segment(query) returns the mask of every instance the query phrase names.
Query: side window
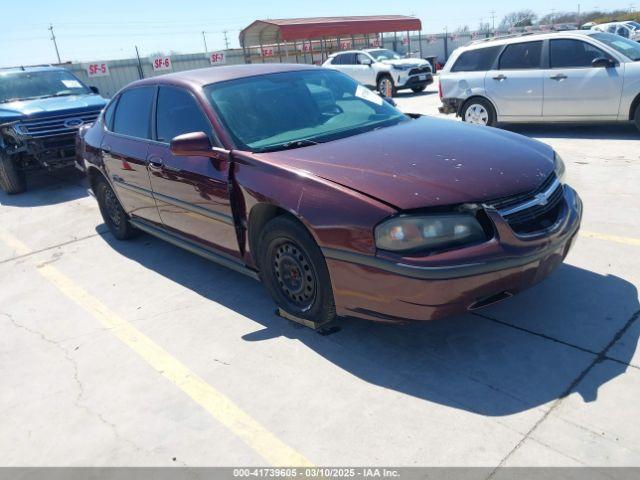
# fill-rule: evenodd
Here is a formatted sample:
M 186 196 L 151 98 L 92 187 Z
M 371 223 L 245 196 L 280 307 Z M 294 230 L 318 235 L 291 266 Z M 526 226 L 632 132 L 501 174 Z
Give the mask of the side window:
M 612 33 L 615 34 L 616 30 L 616 26 L 614 25 L 612 25 L 608 27 L 607 30 L 608 33 Z
M 168 142 L 175 137 L 182 134 L 202 131 L 208 134 L 212 133 L 211 132 L 210 124 L 198 106 L 194 98 L 186 91 L 178 88 L 161 86 L 158 94 L 156 120 L 157 136 L 157 140 L 161 142 Z
M 342 61 L 344 57 L 344 55 L 336 55 L 332 60 L 331 64 L 335 65 L 339 65 L 343 63 Z
M 505 49 L 500 58 L 499 65 L 499 69 L 503 70 L 518 69 L 539 69 L 541 61 L 542 41 L 533 42 L 517 43 L 508 45 Z
M 121 95 L 116 109 L 113 121 L 113 132 L 139 138 L 150 139 L 150 127 L 151 109 L 153 101 L 155 87 L 139 87 L 124 91 Z
M 617 35 L 627 38 L 629 38 L 629 31 L 627 28 L 623 26 L 619 26 L 616 32 Z
M 496 56 L 501 47 L 497 46 L 496 47 L 480 48 L 462 53 L 451 68 L 451 72 L 465 72 L 486 71 L 491 69 Z
M 116 108 L 116 104 L 118 103 L 118 99 L 116 99 L 110 102 L 105 111 L 103 115 L 104 125 L 107 130 L 112 130 L 113 120 L 114 113 Z
M 342 60 L 341 64 L 346 65 L 352 65 L 356 64 L 356 56 L 353 52 L 349 54 L 344 54 Z
M 581 40 L 565 39 L 550 40 L 550 64 L 551 68 L 567 68 L 590 67 L 592 62 L 595 58 L 601 57 L 610 58 L 610 56 L 598 48 Z

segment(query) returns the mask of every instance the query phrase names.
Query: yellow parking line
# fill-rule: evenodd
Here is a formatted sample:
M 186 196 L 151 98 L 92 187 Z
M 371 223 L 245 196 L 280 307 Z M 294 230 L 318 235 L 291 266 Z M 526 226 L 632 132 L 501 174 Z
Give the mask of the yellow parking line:
M 630 245 L 636 246 L 640 246 L 640 238 L 627 237 L 621 236 L 612 235 L 589 231 L 581 230 L 580 235 L 585 237 L 608 241 Z
M 99 300 L 50 264 L 41 264 L 36 267 L 40 274 L 66 296 L 98 320 L 114 335 L 134 351 L 155 370 L 173 383 L 268 462 L 275 466 L 312 466 L 309 460 L 285 444 L 230 400 L 206 382 L 182 363 L 124 319 L 112 311 Z M 27 255 L 32 251 L 19 240 L 7 232 L 0 230 L 0 239 L 19 255 Z

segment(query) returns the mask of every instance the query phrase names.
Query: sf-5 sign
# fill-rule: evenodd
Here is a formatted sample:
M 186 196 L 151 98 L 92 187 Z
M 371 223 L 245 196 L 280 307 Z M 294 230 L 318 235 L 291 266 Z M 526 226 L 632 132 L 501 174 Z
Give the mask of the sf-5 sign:
M 96 77 L 109 76 L 109 71 L 108 64 L 104 63 L 93 63 L 88 65 L 86 70 L 88 77 L 93 78 L 91 77 Z

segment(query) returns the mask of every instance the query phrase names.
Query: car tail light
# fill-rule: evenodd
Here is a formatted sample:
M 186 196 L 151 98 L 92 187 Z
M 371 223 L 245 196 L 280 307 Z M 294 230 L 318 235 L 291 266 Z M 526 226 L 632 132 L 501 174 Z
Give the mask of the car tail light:
M 439 98 L 441 99 L 443 98 L 443 94 L 442 87 L 441 79 L 438 79 L 438 88 Z

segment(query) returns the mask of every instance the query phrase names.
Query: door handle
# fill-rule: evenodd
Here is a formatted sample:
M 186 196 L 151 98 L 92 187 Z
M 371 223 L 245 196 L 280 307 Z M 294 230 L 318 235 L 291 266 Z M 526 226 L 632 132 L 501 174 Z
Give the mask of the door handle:
M 163 167 L 163 162 L 161 158 L 159 157 L 154 156 L 149 158 L 148 161 L 149 168 L 153 170 L 161 170 Z
M 507 79 L 507 77 L 505 75 L 501 74 L 497 76 L 494 76 L 493 78 L 494 80 L 501 81 Z
M 566 75 L 562 74 L 558 74 L 554 76 L 549 77 L 551 78 L 550 79 L 558 81 L 564 80 L 564 79 L 568 78 Z

